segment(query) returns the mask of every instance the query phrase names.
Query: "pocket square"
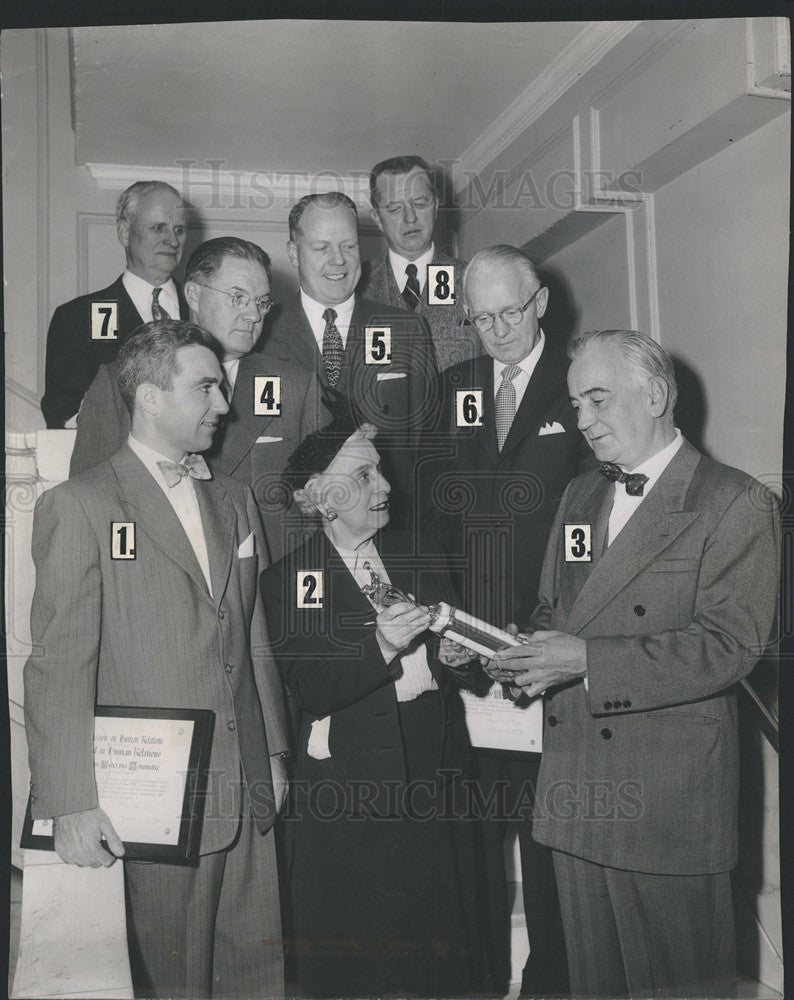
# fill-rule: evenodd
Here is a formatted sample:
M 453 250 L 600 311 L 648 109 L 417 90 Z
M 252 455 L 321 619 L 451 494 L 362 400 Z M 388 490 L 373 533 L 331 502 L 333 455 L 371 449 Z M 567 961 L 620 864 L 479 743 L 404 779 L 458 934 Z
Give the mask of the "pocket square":
M 326 716 L 313 722 L 309 736 L 307 748 L 307 754 L 314 759 L 319 760 L 327 759 L 331 757 L 329 746 L 330 716 Z
M 395 372 L 387 372 L 383 373 L 377 373 L 377 380 L 381 381 L 397 379 L 407 377 L 407 373 Z
M 541 427 L 538 433 L 538 436 L 561 433 L 565 433 L 565 429 L 559 422 L 555 421 L 551 423 L 548 423 Z
M 257 438 L 255 442 L 256 444 L 275 443 L 283 441 L 283 437 L 273 436 L 264 435 Z
M 254 556 L 255 553 L 254 548 L 254 536 L 252 531 L 238 548 L 238 559 Z

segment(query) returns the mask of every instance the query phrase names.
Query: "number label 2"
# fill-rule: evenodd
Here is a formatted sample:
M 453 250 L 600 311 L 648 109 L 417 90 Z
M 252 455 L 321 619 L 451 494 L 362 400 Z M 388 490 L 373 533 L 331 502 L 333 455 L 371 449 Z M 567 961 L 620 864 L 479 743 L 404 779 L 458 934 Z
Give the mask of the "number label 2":
M 428 265 L 428 304 L 433 305 L 455 305 L 455 282 L 454 265 Z
M 591 538 L 591 524 L 571 524 L 565 523 L 564 528 L 564 554 L 566 562 L 592 562 Z
M 464 390 L 456 390 L 456 423 L 458 427 L 478 427 L 483 425 L 483 389 L 466 389 Z
M 111 522 L 111 560 L 134 560 L 136 556 L 135 522 Z
M 118 326 L 118 303 L 115 301 L 91 302 L 91 336 L 93 340 L 108 341 L 117 340 Z
M 266 416 L 281 416 L 280 377 L 264 376 L 254 376 L 254 414 Z
M 391 345 L 391 327 L 365 327 L 365 364 L 389 364 L 392 358 Z
M 323 570 L 298 570 L 296 575 L 297 593 L 297 608 L 310 608 L 321 609 L 323 604 Z

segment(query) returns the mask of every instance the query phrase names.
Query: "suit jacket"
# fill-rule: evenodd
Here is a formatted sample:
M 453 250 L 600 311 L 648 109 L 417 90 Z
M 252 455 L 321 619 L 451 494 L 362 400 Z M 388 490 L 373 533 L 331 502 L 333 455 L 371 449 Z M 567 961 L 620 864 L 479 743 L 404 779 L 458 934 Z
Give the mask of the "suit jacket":
M 426 320 L 430 329 L 439 371 L 476 356 L 480 353 L 481 347 L 476 330 L 463 315 L 461 309 L 453 303 L 449 305 L 430 305 L 428 301 L 428 285 L 427 282 L 415 311 Z M 397 283 L 387 249 L 382 255 L 364 264 L 360 287 L 362 295 L 369 299 L 403 309 L 407 307 Z M 458 301 L 462 301 L 462 276 L 467 262 L 452 257 L 436 248 L 431 265 L 454 265 Z
M 295 516 L 285 517 L 285 500 L 279 481 L 288 458 L 306 436 L 327 422 L 328 414 L 320 401 L 319 384 L 313 375 L 291 363 L 259 352 L 253 352 L 241 359 L 228 414 L 224 417 L 210 450 L 204 455 L 213 472 L 231 476 L 253 488 L 265 531 L 270 559 L 278 559 L 290 545 L 289 532 L 299 531 Z M 77 435 L 70 466 L 70 476 L 74 476 L 104 461 L 126 443 L 131 427 L 131 418 L 119 390 L 114 367 L 102 365 L 87 393 L 77 423 Z M 281 414 L 277 416 L 254 415 L 254 380 L 257 375 L 272 375 L 281 378 Z
M 212 595 L 180 522 L 159 485 L 127 445 L 107 462 L 42 494 L 36 506 L 32 544 L 37 578 L 30 619 L 34 650 L 24 668 L 26 729 L 29 747 L 33 816 L 43 818 L 91 809 L 98 804 L 93 761 L 93 719 L 95 703 L 127 706 L 212 709 L 216 714 L 201 849 L 202 854 L 228 847 L 237 832 L 242 804 L 241 775 L 249 790 L 250 809 L 262 833 L 274 822 L 274 802 L 269 757 L 288 748 L 278 674 L 270 650 L 263 610 L 257 591 L 258 573 L 266 562 L 261 527 L 250 490 L 226 476 L 195 483 L 210 562 Z M 111 521 L 136 523 L 136 559 L 116 562 L 110 558 Z M 252 535 L 252 555 L 239 556 L 239 547 Z
M 454 366 L 441 374 L 440 434 L 433 442 L 438 458 L 425 457 L 422 467 L 423 524 L 427 532 L 440 539 L 456 570 L 455 579 L 468 611 L 502 628 L 508 622 L 526 623 L 537 603 L 537 589 L 547 541 L 557 508 L 568 482 L 587 464 L 592 464 L 591 452 L 577 428 L 566 385 L 567 362 L 547 340 L 514 418 L 502 451 L 498 452 L 495 422 L 493 359 L 486 354 Z M 482 427 L 466 428 L 456 426 L 456 391 L 481 388 L 483 403 Z M 556 432 L 540 434 L 542 428 Z
M 544 745 L 532 836 L 551 847 L 607 866 L 649 873 L 692 875 L 728 871 L 737 861 L 738 741 L 735 684 L 750 672 L 769 640 L 776 609 L 779 565 L 779 525 L 776 501 L 767 489 L 748 475 L 707 458 L 685 441 L 629 521 L 602 555 L 612 499 L 612 485 L 594 470 L 572 481 L 560 505 L 544 564 L 535 626 L 568 632 L 586 639 L 588 691 L 580 681 L 553 690 L 546 696 Z M 563 551 L 564 524 L 591 524 L 593 562 L 565 562 Z
M 45 380 L 45 393 L 40 403 L 48 428 L 62 428 L 67 420 L 77 413 L 83 398 L 101 366 L 114 361 L 121 346 L 134 330 L 144 322 L 123 285 L 122 275 L 109 287 L 74 299 L 58 307 L 53 314 L 47 337 Z M 98 301 L 118 301 L 118 324 L 117 339 L 112 341 L 93 340 L 91 336 L 91 303 Z M 189 314 L 180 285 L 176 284 L 180 308 L 180 318 L 187 319 Z

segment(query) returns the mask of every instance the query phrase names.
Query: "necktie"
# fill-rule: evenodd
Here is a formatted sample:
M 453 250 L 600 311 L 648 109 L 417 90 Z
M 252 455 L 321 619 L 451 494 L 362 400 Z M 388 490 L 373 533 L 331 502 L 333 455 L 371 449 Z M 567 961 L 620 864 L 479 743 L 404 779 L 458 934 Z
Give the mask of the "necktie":
M 498 449 L 501 452 L 508 434 L 516 412 L 516 392 L 513 380 L 521 370 L 518 365 L 508 365 L 502 371 L 502 381 L 497 392 L 495 402 L 496 426 Z
M 188 454 L 182 463 L 174 463 L 167 460 L 158 461 L 157 465 L 163 473 L 167 486 L 171 488 L 177 485 L 185 475 L 196 479 L 207 480 L 212 478 L 210 471 L 203 457 L 197 454 Z
M 404 300 L 409 309 L 415 310 L 421 299 L 421 292 L 417 274 L 417 268 L 415 264 L 411 263 L 406 266 L 405 272 L 407 276 L 407 281 L 402 294 Z
M 162 290 L 162 287 L 154 287 L 152 295 L 152 315 L 153 321 L 159 321 L 172 318 L 168 312 L 159 302 L 159 296 Z
M 326 377 L 330 387 L 335 387 L 340 378 L 344 357 L 344 349 L 340 333 L 335 324 L 337 313 L 333 308 L 327 308 L 323 314 L 326 324 L 324 332 L 322 352 L 324 361 Z
M 629 474 L 625 472 L 615 463 L 603 463 L 599 470 L 608 480 L 625 484 L 626 493 L 631 496 L 643 496 L 645 483 L 648 481 L 648 476 L 641 474 Z

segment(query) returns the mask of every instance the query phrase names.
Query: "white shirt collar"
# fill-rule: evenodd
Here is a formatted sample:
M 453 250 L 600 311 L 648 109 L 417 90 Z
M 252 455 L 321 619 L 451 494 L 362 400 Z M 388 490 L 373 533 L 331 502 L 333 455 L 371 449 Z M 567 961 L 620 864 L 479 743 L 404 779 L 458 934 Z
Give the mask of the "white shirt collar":
M 164 484 L 165 480 L 162 470 L 158 466 L 158 462 L 163 461 L 172 462 L 173 460 L 162 454 L 135 438 L 130 434 L 128 438 L 128 443 L 130 447 L 143 463 L 147 469 L 159 483 Z M 179 461 L 183 461 L 187 454 L 186 452 Z
M 173 319 L 179 319 L 179 302 L 175 282 L 171 279 L 161 285 L 154 285 L 125 268 L 122 277 L 122 282 L 136 309 L 145 321 L 151 321 L 151 311 L 153 290 L 158 287 L 162 289 L 158 301 L 169 313 Z
M 322 340 L 326 322 L 323 314 L 327 308 L 332 308 L 336 313 L 335 325 L 339 331 L 344 346 L 346 347 L 347 334 L 352 319 L 352 315 L 355 304 L 355 292 L 346 300 L 339 304 L 330 306 L 321 304 L 308 295 L 302 288 L 300 292 L 301 303 L 321 352 L 322 350 Z
M 417 277 L 420 285 L 420 289 L 424 289 L 427 278 L 427 266 L 432 263 L 435 252 L 435 244 L 431 241 L 430 247 L 419 257 L 413 261 L 409 260 L 389 247 L 388 254 L 394 276 L 399 289 L 403 291 L 407 281 L 406 268 L 411 262 L 417 267 Z
M 542 353 L 545 343 L 545 336 L 540 328 L 538 340 L 532 350 L 522 361 L 516 364 L 521 370 L 517 378 L 521 378 L 523 374 L 528 379 L 531 377 Z M 496 390 L 501 383 L 502 370 L 510 366 L 494 359 L 494 385 Z

